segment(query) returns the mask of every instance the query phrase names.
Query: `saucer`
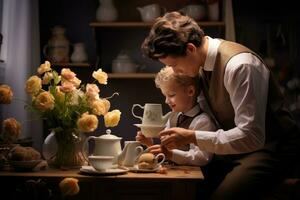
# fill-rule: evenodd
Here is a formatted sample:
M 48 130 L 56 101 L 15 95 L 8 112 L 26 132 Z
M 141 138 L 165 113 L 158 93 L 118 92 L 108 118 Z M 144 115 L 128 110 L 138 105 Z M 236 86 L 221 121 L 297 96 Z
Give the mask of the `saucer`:
M 158 138 L 159 136 L 159 132 L 160 132 L 167 126 L 163 125 L 154 125 L 138 124 L 134 124 L 134 126 L 136 126 L 141 129 L 142 133 L 147 137 L 154 138 Z
M 96 169 L 91 166 L 83 166 L 80 168 L 80 172 L 87 173 L 85 174 L 101 175 L 108 175 L 123 174 L 129 171 L 129 169 L 124 167 L 125 168 L 112 168 L 101 171 L 96 170 Z
M 137 165 L 136 165 L 132 167 L 129 167 L 129 171 L 139 173 L 154 173 L 161 169 L 162 165 L 158 165 L 156 168 L 150 169 L 139 169 Z

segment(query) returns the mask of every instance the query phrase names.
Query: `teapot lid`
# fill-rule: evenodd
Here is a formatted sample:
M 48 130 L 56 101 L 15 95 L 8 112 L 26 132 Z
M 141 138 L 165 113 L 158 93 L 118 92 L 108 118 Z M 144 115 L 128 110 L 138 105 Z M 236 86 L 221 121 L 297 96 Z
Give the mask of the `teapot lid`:
M 117 136 L 111 134 L 111 130 L 109 129 L 107 129 L 106 132 L 107 133 L 98 137 L 102 139 L 113 140 L 118 140 L 123 139 L 121 137 L 117 137 Z

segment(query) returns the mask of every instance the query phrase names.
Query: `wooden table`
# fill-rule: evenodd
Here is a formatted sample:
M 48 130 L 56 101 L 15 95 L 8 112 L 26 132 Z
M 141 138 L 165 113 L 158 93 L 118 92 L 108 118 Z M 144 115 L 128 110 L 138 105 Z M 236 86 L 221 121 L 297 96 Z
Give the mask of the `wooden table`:
M 182 199 L 186 200 L 191 199 L 195 199 L 197 182 L 198 184 L 204 178 L 200 167 L 180 166 L 166 166 L 166 173 L 136 173 L 130 172 L 120 175 L 85 175 L 79 172 L 79 170 L 69 170 L 65 171 L 54 169 L 49 169 L 37 172 L 26 172 L 0 171 L 0 185 L 1 183 L 0 192 L 1 196 L 5 194 L 11 197 L 7 199 L 20 199 L 19 195 L 16 192 L 16 188 L 20 191 L 24 190 L 26 181 L 31 180 L 42 180 L 52 192 L 55 197 L 54 199 L 58 199 L 60 193 L 58 184 L 64 177 L 73 177 L 79 179 L 80 193 L 71 199 L 86 199 L 90 200 L 95 199 L 99 200 L 112 199 L 120 200 L 124 199 L 133 200 L 154 200 L 164 200 L 169 199 L 176 200 Z M 26 197 L 22 194 L 23 199 Z M 35 199 L 39 199 L 42 197 L 38 197 Z M 30 197 L 32 200 L 33 196 Z

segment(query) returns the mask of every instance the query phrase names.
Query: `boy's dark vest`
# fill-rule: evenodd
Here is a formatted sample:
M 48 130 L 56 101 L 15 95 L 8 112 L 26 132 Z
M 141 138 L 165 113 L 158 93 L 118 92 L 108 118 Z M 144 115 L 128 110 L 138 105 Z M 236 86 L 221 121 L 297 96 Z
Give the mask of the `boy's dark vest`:
M 222 41 L 219 47 L 215 64 L 210 80 L 206 77 L 203 84 L 205 84 L 207 88 L 205 90 L 206 96 L 209 96 L 209 103 L 212 111 L 215 117 L 222 129 L 227 130 L 235 127 L 234 118 L 235 114 L 227 91 L 224 85 L 224 75 L 226 66 L 229 60 L 235 55 L 242 53 L 251 53 L 255 55 L 260 59 L 253 51 L 237 43 L 226 41 Z M 280 91 L 279 87 L 272 74 L 270 72 L 269 84 L 269 88 L 267 96 L 267 103 L 265 127 L 265 131 L 266 139 L 264 148 L 274 151 L 280 147 L 280 151 L 284 150 L 288 150 L 288 152 L 295 151 L 297 147 L 291 147 L 298 144 L 299 139 L 297 131 L 296 124 L 287 108 L 284 104 L 284 98 Z

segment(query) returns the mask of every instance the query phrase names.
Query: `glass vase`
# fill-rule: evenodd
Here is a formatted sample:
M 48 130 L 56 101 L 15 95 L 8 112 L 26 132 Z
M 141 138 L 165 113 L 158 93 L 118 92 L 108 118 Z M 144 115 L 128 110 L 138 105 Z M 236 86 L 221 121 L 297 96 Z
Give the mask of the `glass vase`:
M 43 146 L 43 155 L 47 161 L 50 166 L 51 167 L 65 169 L 70 169 L 79 168 L 83 165 L 85 165 L 85 161 L 82 150 L 83 143 L 85 138 L 83 134 L 77 132 L 77 130 L 62 130 L 64 131 L 56 132 L 52 131 L 49 135 L 45 140 Z

